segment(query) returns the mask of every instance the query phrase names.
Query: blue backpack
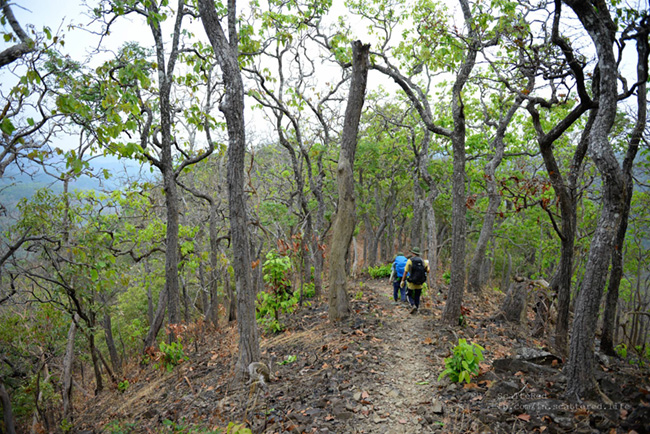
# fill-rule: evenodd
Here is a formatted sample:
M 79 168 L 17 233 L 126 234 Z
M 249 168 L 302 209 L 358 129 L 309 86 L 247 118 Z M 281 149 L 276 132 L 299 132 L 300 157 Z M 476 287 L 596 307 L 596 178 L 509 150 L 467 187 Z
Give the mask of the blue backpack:
M 401 278 L 404 274 L 404 272 L 405 266 L 407 262 L 407 258 L 404 256 L 396 256 L 394 264 L 397 275 L 397 276 Z

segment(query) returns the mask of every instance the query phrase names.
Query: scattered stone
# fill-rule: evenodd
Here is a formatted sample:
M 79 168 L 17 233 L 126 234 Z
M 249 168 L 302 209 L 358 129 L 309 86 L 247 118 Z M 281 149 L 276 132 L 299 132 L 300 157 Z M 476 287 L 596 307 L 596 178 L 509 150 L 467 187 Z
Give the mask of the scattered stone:
M 443 414 L 444 412 L 443 405 L 441 401 L 436 399 L 434 399 L 431 405 L 430 409 L 432 413 L 437 414 Z

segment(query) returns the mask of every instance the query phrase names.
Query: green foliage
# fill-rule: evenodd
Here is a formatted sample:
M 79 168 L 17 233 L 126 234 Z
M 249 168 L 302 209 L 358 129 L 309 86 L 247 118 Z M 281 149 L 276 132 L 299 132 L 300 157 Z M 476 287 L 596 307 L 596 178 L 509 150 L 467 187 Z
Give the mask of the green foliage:
M 297 360 L 297 356 L 295 355 L 288 355 L 283 361 L 279 362 L 278 361 L 278 365 L 286 365 L 294 362 Z
M 117 387 L 118 391 L 123 393 L 128 389 L 130 385 L 129 381 L 125 379 L 125 380 L 122 381 L 118 383 Z
M 182 342 L 177 341 L 170 344 L 163 342 L 159 343 L 159 348 L 162 354 L 161 360 L 162 364 L 160 366 L 165 368 L 169 373 L 178 365 L 184 360 L 188 360 L 188 357 L 184 354 Z
M 623 343 L 617 345 L 614 349 L 619 356 L 619 357 L 623 358 L 627 358 L 627 353 L 628 355 L 627 349 L 627 345 Z
M 363 298 L 363 294 L 364 294 L 362 289 L 360 289 L 355 293 L 354 298 L 356 300 L 361 300 Z
M 180 422 L 175 422 L 168 419 L 163 421 L 163 425 L 165 428 L 165 433 L 178 434 L 252 434 L 252 431 L 243 424 L 231 422 L 225 428 L 209 429 L 193 425 L 186 424 L 184 419 Z
M 387 264 L 374 267 L 368 267 L 368 273 L 372 279 L 377 279 L 390 277 L 392 269 L 392 264 Z
M 291 270 L 291 258 L 279 255 L 276 251 L 270 251 L 266 256 L 266 260 L 263 265 L 263 277 L 268 289 L 267 291 L 258 293 L 257 300 L 256 319 L 265 331 L 273 333 L 279 332 L 285 329 L 285 325 L 281 322 L 280 317 L 281 313 L 285 314 L 292 313 L 297 307 L 299 300 L 299 290 L 291 292 L 291 282 L 289 274 Z
M 291 269 L 291 259 L 286 256 L 280 256 L 274 251 L 270 251 L 266 256 L 266 260 L 263 265 L 263 277 L 268 286 L 276 292 L 285 290 L 291 286 L 291 282 L 289 277 L 289 273 Z
M 479 371 L 479 364 L 484 358 L 482 353 L 485 349 L 476 343 L 468 344 L 465 339 L 459 339 L 459 343 L 453 350 L 453 355 L 444 359 L 445 365 L 445 370 L 439 375 L 438 381 L 447 375 L 452 382 L 460 382 L 465 381 L 470 384 L 472 375 L 477 375 Z
M 109 434 L 130 434 L 136 431 L 137 426 L 135 424 L 122 422 L 118 421 L 111 421 L 105 426 L 102 432 Z

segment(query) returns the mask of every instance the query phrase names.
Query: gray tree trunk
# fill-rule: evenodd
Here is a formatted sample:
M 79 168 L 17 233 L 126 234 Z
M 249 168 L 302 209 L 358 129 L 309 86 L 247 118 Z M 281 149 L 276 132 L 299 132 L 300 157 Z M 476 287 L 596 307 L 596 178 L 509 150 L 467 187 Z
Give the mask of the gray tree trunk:
M 221 26 L 214 0 L 199 0 L 198 4 L 202 23 L 223 74 L 225 89 L 225 96 L 219 107 L 225 116 L 229 141 L 227 175 L 231 236 L 234 257 L 239 339 L 239 356 L 236 368 L 236 378 L 240 381 L 247 377 L 249 363 L 259 361 L 260 356 L 259 341 L 259 333 L 255 316 L 255 294 L 252 276 L 252 270 L 244 188 L 246 136 L 244 118 L 244 88 L 238 61 L 238 38 L 235 0 L 228 0 L 228 40 Z
M 329 319 L 333 322 L 339 322 L 348 318 L 351 310 L 346 287 L 347 279 L 345 268 L 346 256 L 353 234 L 356 220 L 353 170 L 357 141 L 358 128 L 365 97 L 365 92 L 367 81 L 369 58 L 369 45 L 363 45 L 359 40 L 352 43 L 353 54 L 352 71 L 349 95 L 345 115 L 340 154 L 338 164 L 338 203 L 336 217 L 332 231 L 332 238 L 330 254 L 329 299 Z
M 15 423 L 11 404 L 11 400 L 9 395 L 5 388 L 4 384 L 0 382 L 0 402 L 3 408 L 3 416 L 4 426 L 7 434 L 16 434 Z
M 465 286 L 466 213 L 465 174 L 465 164 L 466 160 L 465 149 L 466 128 L 464 106 L 462 98 L 462 91 L 475 64 L 477 53 L 476 41 L 478 37 L 473 26 L 470 7 L 467 0 L 460 0 L 465 22 L 469 29 L 468 39 L 469 43 L 464 62 L 461 66 L 452 89 L 452 114 L 454 125 L 451 137 L 453 152 L 452 199 L 452 236 L 451 259 L 451 280 L 447 300 L 442 315 L 442 322 L 449 325 L 457 325 L 460 316 L 462 299 Z
M 515 282 L 511 283 L 504 301 L 496 318 L 502 318 L 509 322 L 524 325 L 526 322 L 527 298 L 529 286 L 528 282 L 521 278 L 515 278 Z
M 122 370 L 120 358 L 116 347 L 112 332 L 112 325 L 111 316 L 107 313 L 105 315 L 102 323 L 104 330 L 107 347 L 112 366 L 115 373 L 120 374 Z
M 619 224 L 625 192 L 625 182 L 618 163 L 608 139 L 609 133 L 616 117 L 617 105 L 617 64 L 613 49 L 615 34 L 615 26 L 606 7 L 598 7 L 590 2 L 574 0 L 564 0 L 573 9 L 594 43 L 598 57 L 598 67 L 600 72 L 599 85 L 598 111 L 589 136 L 590 144 L 590 153 L 601 175 L 603 184 L 602 199 L 603 207 L 591 245 L 580 292 L 576 301 L 569 356 L 565 371 L 567 379 L 567 396 L 571 399 L 581 399 L 598 397 L 599 388 L 595 379 L 595 366 L 594 341 L 600 303 L 609 265 L 613 244 Z
M 156 310 L 153 317 L 153 321 L 150 323 L 150 327 L 144 340 L 143 345 L 143 354 L 148 349 L 154 346 L 157 336 L 159 332 L 162 327 L 164 320 L 164 316 L 167 304 L 168 295 L 168 291 L 164 289 L 160 292 Z
M 637 97 L 637 120 L 630 138 L 630 143 L 623 164 L 623 171 L 625 179 L 626 198 L 616 239 L 612 253 L 612 263 L 606 300 L 600 344 L 600 350 L 604 353 L 612 356 L 616 354 L 614 347 L 614 333 L 616 321 L 616 315 L 620 283 L 623 273 L 623 249 L 630 211 L 634 182 L 632 175 L 633 163 L 646 126 L 647 114 L 647 96 L 648 60 L 650 49 L 648 42 L 649 34 L 648 24 L 644 28 L 637 29 L 636 39 L 637 55 L 637 80 L 638 84 Z
M 74 343 L 76 332 L 76 320 L 71 321 L 71 322 L 67 338 L 67 342 L 66 349 L 63 361 L 62 395 L 63 407 L 63 418 L 69 423 L 73 423 L 74 415 L 73 416 L 72 395 L 72 369 L 74 361 Z

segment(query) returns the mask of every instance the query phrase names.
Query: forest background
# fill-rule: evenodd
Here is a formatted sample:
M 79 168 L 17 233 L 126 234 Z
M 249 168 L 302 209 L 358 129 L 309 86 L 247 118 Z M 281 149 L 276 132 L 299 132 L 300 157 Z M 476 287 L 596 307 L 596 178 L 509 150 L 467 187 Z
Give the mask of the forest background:
M 74 419 L 69 401 L 76 374 L 90 368 L 98 394 L 107 378 L 117 384 L 125 362 L 134 354 L 182 352 L 181 328 L 199 324 L 216 326 L 237 319 L 240 353 L 235 375 L 243 377 L 250 363 L 259 360 L 259 332 L 281 332 L 283 315 L 310 297 L 327 299 L 333 324 L 350 318 L 346 278 L 389 263 L 397 251 L 419 245 L 432 265 L 428 286 L 448 294 L 442 321 L 454 325 L 460 321 L 463 291 L 506 291 L 513 276 L 549 282 L 534 294 L 540 334 L 567 360 L 568 398 L 598 396 L 594 378 L 594 339 L 598 331 L 599 351 L 648 363 L 649 296 L 647 123 L 648 5 L 641 2 L 510 2 L 350 1 L 333 9 L 331 2 L 251 2 L 247 4 L 142 0 L 87 2 L 84 18 L 75 18 L 74 28 L 55 22 L 30 26 L 30 16 L 16 13 L 28 6 L 2 0 L 2 147 L 0 159 L 3 240 L 0 255 L 0 376 L 5 428 L 11 417 L 53 419 L 59 427 Z M 85 35 L 94 43 L 84 56 L 65 50 L 74 31 L 75 43 Z

